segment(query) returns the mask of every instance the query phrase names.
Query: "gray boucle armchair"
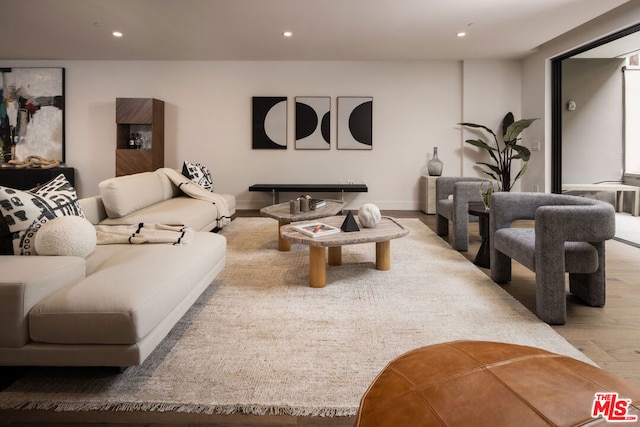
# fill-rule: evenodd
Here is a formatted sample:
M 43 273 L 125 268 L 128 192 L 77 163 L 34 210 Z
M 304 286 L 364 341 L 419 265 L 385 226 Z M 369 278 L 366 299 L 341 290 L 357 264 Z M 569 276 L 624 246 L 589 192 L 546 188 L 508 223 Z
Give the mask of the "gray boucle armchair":
M 439 236 L 447 236 L 449 233 L 449 220 L 452 224 L 451 246 L 458 251 L 467 251 L 469 242 L 468 229 L 469 218 L 468 209 L 469 202 L 475 202 L 482 203 L 482 197 L 480 193 L 480 184 L 486 182 L 491 182 L 487 179 L 474 177 L 440 177 L 436 179 L 436 231 Z M 454 197 L 449 198 L 450 194 Z
M 613 237 L 615 233 L 615 211 L 609 203 L 570 195 L 538 193 L 516 193 L 501 192 L 491 195 L 490 235 L 491 277 L 496 283 L 507 283 L 511 278 L 511 259 L 515 260 L 536 273 L 536 315 L 548 324 L 564 324 L 566 320 L 566 303 L 565 272 L 569 273 L 569 291 L 590 306 L 602 307 L 605 303 L 605 241 Z M 511 228 L 512 221 L 522 219 L 534 220 L 534 228 Z

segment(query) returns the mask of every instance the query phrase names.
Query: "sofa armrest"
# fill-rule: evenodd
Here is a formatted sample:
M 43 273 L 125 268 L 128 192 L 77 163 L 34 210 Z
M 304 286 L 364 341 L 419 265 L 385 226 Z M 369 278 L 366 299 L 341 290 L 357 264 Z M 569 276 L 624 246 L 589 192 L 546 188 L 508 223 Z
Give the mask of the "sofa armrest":
M 106 212 L 101 196 L 95 196 L 91 197 L 85 198 L 79 200 L 80 206 L 87 220 L 89 220 L 92 224 L 96 225 L 102 221 L 107 218 Z
M 615 212 L 612 206 L 605 203 L 593 205 L 555 205 L 541 206 L 536 210 L 535 219 L 536 240 L 540 241 L 542 245 L 548 245 L 554 242 L 600 242 L 613 238 L 615 234 Z
M 31 309 L 37 304 L 66 286 L 72 285 L 85 278 L 86 270 L 86 264 L 84 259 L 79 257 L 59 256 L 10 256 L 0 256 L 0 269 L 2 273 L 0 280 L 0 341 L 0 347 L 20 347 L 26 344 L 29 340 L 28 316 Z
M 480 187 L 481 183 L 477 181 L 460 181 L 455 183 L 453 191 L 454 208 L 454 212 L 458 209 L 464 209 L 465 213 L 468 209 L 468 204 L 476 202 L 478 203 L 482 203 L 482 196 L 480 192 Z
M 436 180 L 436 201 L 446 199 L 454 193 L 454 189 L 456 184 L 462 182 L 471 182 L 476 183 L 485 182 L 489 182 L 490 180 L 484 178 L 476 177 L 438 177 Z

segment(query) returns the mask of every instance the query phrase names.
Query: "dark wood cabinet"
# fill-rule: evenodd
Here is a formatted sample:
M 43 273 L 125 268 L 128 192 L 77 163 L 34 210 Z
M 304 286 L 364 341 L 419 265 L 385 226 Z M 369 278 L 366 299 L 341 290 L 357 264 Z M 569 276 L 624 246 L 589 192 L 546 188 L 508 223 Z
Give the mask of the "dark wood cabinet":
M 35 188 L 47 182 L 62 173 L 73 186 L 75 186 L 75 169 L 70 167 L 58 167 L 46 169 L 38 168 L 24 168 L 2 167 L 0 170 L 0 185 L 3 186 L 21 190 L 27 190 Z
M 117 130 L 116 153 L 116 176 L 126 175 L 148 171 L 153 171 L 164 166 L 164 102 L 160 100 L 151 98 L 116 98 L 116 118 Z M 138 147 L 129 145 L 133 135 L 138 135 L 142 141 Z

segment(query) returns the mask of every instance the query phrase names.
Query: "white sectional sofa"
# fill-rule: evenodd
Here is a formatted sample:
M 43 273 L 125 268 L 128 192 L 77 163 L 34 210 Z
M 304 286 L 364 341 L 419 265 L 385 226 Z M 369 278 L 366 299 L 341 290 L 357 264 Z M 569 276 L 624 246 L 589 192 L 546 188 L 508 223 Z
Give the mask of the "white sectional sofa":
M 80 205 L 87 219 L 94 224 L 135 224 L 142 222 L 169 224 L 183 224 L 197 230 L 189 244 L 98 244 L 89 256 L 0 256 L 0 365 L 15 366 L 114 366 L 123 367 L 141 364 L 145 360 L 224 267 L 226 259 L 226 238 L 209 230 L 221 225 L 215 204 L 184 195 L 162 170 L 110 179 L 100 184 L 100 195 L 80 200 Z M 230 216 L 235 212 L 235 196 L 224 195 Z

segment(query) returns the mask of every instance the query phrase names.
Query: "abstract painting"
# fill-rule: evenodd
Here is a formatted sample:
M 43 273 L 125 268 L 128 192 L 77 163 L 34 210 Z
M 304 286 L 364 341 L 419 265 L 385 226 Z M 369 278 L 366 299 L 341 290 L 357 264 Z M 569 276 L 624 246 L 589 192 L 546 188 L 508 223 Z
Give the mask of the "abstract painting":
M 330 97 L 296 97 L 295 122 L 296 126 L 295 135 L 295 149 L 330 149 Z
M 372 105 L 373 101 L 372 97 L 338 97 L 338 105 L 337 112 L 338 116 L 337 137 L 337 149 L 372 150 Z
M 287 149 L 287 97 L 279 96 L 281 97 L 253 97 L 253 130 L 252 147 L 255 149 Z
M 63 163 L 65 158 L 64 141 L 64 112 L 65 108 L 64 85 L 64 68 L 0 68 L 0 89 L 1 93 L 0 114 L 0 140 L 5 152 L 15 153 L 15 159 L 21 161 L 32 155 L 36 155 L 48 160 L 57 160 Z

